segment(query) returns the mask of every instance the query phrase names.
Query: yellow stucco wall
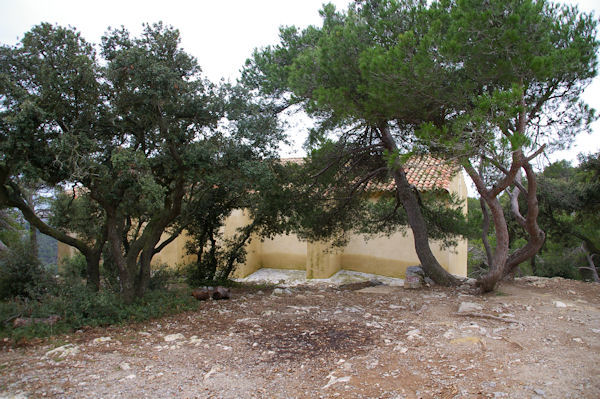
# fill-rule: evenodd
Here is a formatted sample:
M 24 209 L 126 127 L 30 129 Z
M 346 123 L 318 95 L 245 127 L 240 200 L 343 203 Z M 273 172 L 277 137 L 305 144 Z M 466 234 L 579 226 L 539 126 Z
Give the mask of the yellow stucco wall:
M 412 232 L 408 227 L 405 232 L 398 232 L 390 236 L 378 236 L 365 241 L 364 236 L 358 235 L 352 236 L 344 248 L 332 248 L 327 242 L 309 243 L 299 240 L 295 234 L 280 235 L 270 239 L 261 240 L 253 235 L 247 247 L 246 263 L 237 266 L 233 277 L 244 277 L 262 268 L 292 269 L 306 270 L 307 278 L 327 278 L 342 269 L 394 277 L 404 277 L 406 268 L 420 263 L 415 251 Z M 455 248 L 444 248 L 435 241 L 430 242 L 432 252 L 441 265 L 454 275 L 467 276 L 467 240 L 460 240 Z M 189 238 L 183 234 L 153 258 L 153 264 L 165 263 L 171 266 L 195 261 L 195 255 L 186 255 L 185 244 Z M 226 220 L 223 233 L 226 238 L 231 237 L 236 233 L 237 229 L 251 222 L 249 215 L 244 210 L 236 210 Z M 463 200 L 463 213 L 467 213 L 467 188 L 461 171 L 452 179 L 449 190 Z M 72 254 L 75 250 L 59 242 L 59 259 Z M 169 235 L 164 235 L 162 239 L 166 239 Z
M 261 244 L 260 257 L 260 263 L 261 267 L 285 269 L 290 269 L 305 270 L 307 258 L 307 246 L 306 242 L 300 241 L 294 233 L 287 235 L 280 235 L 273 238 L 264 240 Z
M 306 266 L 306 278 L 327 278 L 339 271 L 342 267 L 341 258 L 341 250 L 337 248 L 333 248 L 329 243 L 323 242 L 310 242 L 305 244 L 307 249 Z
M 154 256 L 152 260 L 152 265 L 158 265 L 165 264 L 169 266 L 173 266 L 186 264 L 192 262 L 196 259 L 196 255 L 188 255 L 185 245 L 189 238 L 184 231 L 179 237 L 169 244 L 159 253 Z M 171 236 L 168 234 L 163 234 L 158 245 Z

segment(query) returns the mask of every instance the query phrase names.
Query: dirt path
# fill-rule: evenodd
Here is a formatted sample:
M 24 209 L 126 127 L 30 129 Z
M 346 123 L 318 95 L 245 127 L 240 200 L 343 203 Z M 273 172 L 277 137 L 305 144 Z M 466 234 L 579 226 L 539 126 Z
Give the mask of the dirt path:
M 297 287 L 278 295 L 250 289 L 236 291 L 232 300 L 204 302 L 198 311 L 133 326 L 88 330 L 24 348 L 2 350 L 0 354 L 0 397 L 131 398 L 545 398 L 600 398 L 600 286 L 559 279 L 539 279 L 505 284 L 500 289 L 501 295 L 477 296 L 466 290 L 453 291 L 439 288 L 409 291 L 399 287 L 378 286 L 370 293 L 332 287 Z M 470 302 L 481 306 L 475 312 L 498 317 L 515 322 L 456 314 L 462 302 Z

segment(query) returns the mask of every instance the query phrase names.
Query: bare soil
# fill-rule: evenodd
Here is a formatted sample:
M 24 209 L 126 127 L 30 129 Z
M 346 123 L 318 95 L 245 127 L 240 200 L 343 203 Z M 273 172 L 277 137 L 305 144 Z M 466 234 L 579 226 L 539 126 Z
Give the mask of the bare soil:
M 480 297 L 466 287 L 457 290 L 436 287 L 412 291 L 399 287 L 379 286 L 360 291 L 360 285 L 291 288 L 291 293 L 272 295 L 272 289 L 246 288 L 234 290 L 232 300 L 202 302 L 199 310 L 140 324 L 88 330 L 46 340 L 20 348 L 4 347 L 0 353 L 0 397 L 117 398 L 519 398 L 600 398 L 600 284 L 555 279 L 525 279 L 503 284 L 496 293 Z M 456 313 L 462 301 L 481 305 L 476 316 Z

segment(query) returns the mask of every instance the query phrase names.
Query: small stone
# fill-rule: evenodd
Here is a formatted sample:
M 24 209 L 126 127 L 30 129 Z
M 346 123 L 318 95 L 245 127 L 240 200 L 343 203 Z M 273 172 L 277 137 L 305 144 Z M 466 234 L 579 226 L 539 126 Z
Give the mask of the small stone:
M 275 288 L 272 293 L 272 295 L 288 295 L 292 294 L 292 291 L 288 288 Z
M 403 346 L 402 344 L 397 344 L 399 345 L 395 346 L 393 350 L 396 351 L 401 352 L 399 353 L 403 354 L 407 352 L 408 352 L 408 348 Z
M 126 362 L 124 362 L 119 365 L 119 366 L 121 370 L 126 371 L 131 369 L 131 366 Z
M 206 380 L 209 378 L 218 371 L 221 369 L 214 367 L 204 375 L 203 379 Z
M 69 356 L 72 356 L 78 353 L 79 353 L 79 349 L 76 345 L 72 344 L 67 344 L 62 346 L 61 346 L 47 352 L 44 356 L 45 357 L 57 356 L 60 358 L 65 358 Z
M 107 342 L 112 340 L 112 338 L 107 336 L 108 337 L 101 337 L 97 338 L 92 341 L 95 344 L 100 343 Z
M 482 306 L 476 303 L 470 302 L 461 302 L 460 307 L 459 305 L 458 313 L 469 313 L 477 311 L 480 311 L 484 308 Z
M 184 335 L 180 333 L 176 333 L 178 334 L 171 334 L 164 337 L 164 341 L 169 342 L 175 341 L 181 339 L 185 339 Z
M 573 341 L 579 343 L 583 343 L 583 340 L 580 338 L 573 338 Z
M 545 391 L 541 389 L 534 389 L 534 393 L 540 396 L 544 397 L 545 395 Z
M 390 308 L 388 309 L 397 310 L 401 310 L 406 309 L 406 306 L 390 304 L 388 307 Z
M 553 301 L 553 305 L 554 304 L 556 308 L 566 308 L 567 306 L 566 304 L 560 301 Z
M 406 335 L 408 339 L 412 340 L 416 338 L 421 338 L 419 329 L 414 329 L 412 330 L 407 332 Z

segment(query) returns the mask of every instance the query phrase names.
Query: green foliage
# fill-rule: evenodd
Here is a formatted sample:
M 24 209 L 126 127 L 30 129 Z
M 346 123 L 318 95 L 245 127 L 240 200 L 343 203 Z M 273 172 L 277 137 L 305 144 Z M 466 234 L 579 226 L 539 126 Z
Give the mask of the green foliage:
M 104 244 L 112 253 L 105 266 L 118 271 L 120 287 L 130 301 L 133 295 L 142 295 L 150 282 L 152 260 L 163 232 L 173 227 L 187 201 L 195 202 L 195 188 L 223 186 L 236 179 L 218 168 L 227 161 L 227 172 L 245 170 L 246 162 L 259 162 L 264 156 L 272 154 L 282 136 L 272 109 L 255 99 L 249 88 L 227 84 L 217 87 L 203 78 L 197 61 L 180 47 L 179 31 L 160 23 L 144 25 L 142 33 L 135 38 L 124 28 L 108 30 L 102 39 L 99 55 L 74 29 L 44 24 L 34 27 L 16 47 L 1 47 L 0 68 L 2 110 L 0 114 L 0 204 L 26 209 L 19 186 L 20 176 L 26 174 L 51 186 L 74 185 L 71 193 L 58 195 L 47 232 L 77 248 L 87 257 L 90 270 L 97 271 L 97 258 Z M 27 218 L 34 220 L 35 215 L 25 213 Z M 76 238 L 66 236 L 67 232 L 74 233 Z M 97 272 L 89 274 L 97 281 Z
M 574 279 L 581 280 L 583 276 L 578 267 L 585 265 L 585 258 L 581 252 L 567 247 L 549 242 L 550 243 L 546 243 L 544 251 L 537 258 L 535 275 L 546 277 L 561 277 L 569 279 Z
M 61 258 L 60 275 L 65 281 L 72 281 L 79 282 L 87 277 L 87 266 L 85 257 L 82 254 L 78 253 L 70 257 Z
M 197 309 L 198 303 L 186 290 L 172 292 L 163 290 L 151 290 L 142 298 L 136 299 L 132 304 L 124 304 L 119 295 L 111 291 L 91 292 L 83 284 L 62 284 L 55 294 L 47 294 L 35 301 L 20 299 L 0 303 L 0 321 L 5 321 L 0 326 L 0 336 L 7 337 L 17 341 L 23 338 L 42 337 L 76 330 L 87 326 L 91 327 L 134 322 L 138 322 L 188 310 Z M 44 318 L 53 315 L 58 315 L 62 319 L 52 326 L 41 323 L 15 328 L 9 322 L 16 317 L 29 317 Z
M 214 279 L 215 275 L 212 271 L 212 266 L 207 264 L 206 259 L 204 262 L 199 264 L 196 262 L 186 264 L 181 267 L 181 271 L 184 277 L 187 284 L 192 287 L 198 287 L 206 285 L 212 285 L 216 283 Z
M 102 226 L 105 214 L 102 208 L 90 198 L 89 192 L 79 189 L 73 189 L 68 191 L 61 190 L 57 190 L 53 200 L 50 205 L 49 224 L 54 227 L 62 231 L 77 235 L 86 242 L 93 243 L 96 238 L 101 235 Z
M 186 284 L 191 287 L 216 286 L 234 287 L 240 284 L 230 279 L 222 273 L 217 273 L 213 275 L 206 270 L 206 266 L 200 265 L 194 262 L 179 266 L 178 272 L 183 278 Z
M 24 226 L 19 222 L 17 212 L 13 210 L 9 209 L 0 209 L 0 244 L 5 244 L 3 245 L 9 247 L 13 245 L 13 243 L 19 243 L 22 239 L 24 232 Z
M 47 292 L 53 290 L 55 285 L 53 277 L 43 266 L 26 241 L 15 242 L 7 251 L 0 252 L 0 299 L 5 299 L 19 296 L 21 297 L 35 299 Z
M 581 164 L 575 168 L 565 161 L 556 162 L 546 167 L 540 177 L 539 189 L 540 223 L 547 231 L 547 241 L 541 257 L 539 274 L 545 275 L 554 272 L 564 276 L 571 275 L 576 277 L 581 274 L 574 269 L 588 265 L 583 257 L 585 253 L 590 254 L 596 263 L 600 252 L 600 222 L 598 189 L 600 188 L 600 171 L 599 164 L 600 154 L 580 155 Z
M 164 264 L 154 265 L 151 275 L 149 284 L 149 288 L 151 291 L 156 290 L 167 290 L 168 284 L 174 282 L 179 276 L 179 271 Z
M 600 235 L 598 215 L 598 189 L 600 185 L 599 154 L 580 154 L 580 165 L 575 167 L 566 161 L 555 162 L 545 167 L 538 177 L 539 224 L 546 233 L 546 240 L 541 250 L 532 262 L 520 264 L 521 273 L 549 277 L 557 276 L 574 279 L 591 278 L 589 271 L 580 268 L 589 267 L 584 254 L 589 253 L 597 264 L 600 243 L 598 239 Z M 487 262 L 479 228 L 482 222 L 482 214 L 478 199 L 469 198 L 469 222 L 474 233 L 469 237 L 469 255 L 468 259 L 469 275 L 476 277 L 487 271 L 487 265 L 481 265 Z M 510 250 L 514 251 L 524 244 L 525 240 L 510 211 L 507 199 L 502 196 L 501 201 L 504 207 L 510 235 Z M 492 223 L 488 238 L 493 249 L 496 240 Z M 527 210 L 527 202 L 521 201 L 519 205 L 524 212 Z

